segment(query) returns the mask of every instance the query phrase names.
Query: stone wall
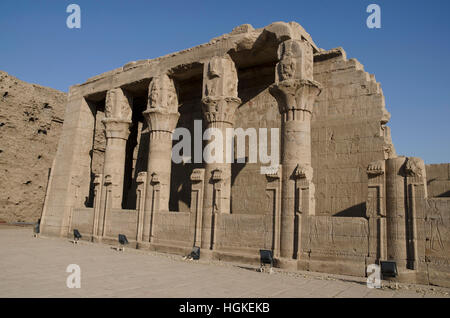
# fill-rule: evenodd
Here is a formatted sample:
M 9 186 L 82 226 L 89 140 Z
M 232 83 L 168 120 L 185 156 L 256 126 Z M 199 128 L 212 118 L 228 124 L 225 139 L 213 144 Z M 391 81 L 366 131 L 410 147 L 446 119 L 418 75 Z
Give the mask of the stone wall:
M 428 194 L 429 197 L 450 197 L 450 163 L 444 164 L 434 164 L 426 165 L 427 182 Z
M 136 210 L 111 209 L 110 213 L 107 217 L 107 221 L 105 227 L 105 236 L 114 240 L 117 240 L 119 234 L 123 234 L 127 236 L 128 241 L 135 241 L 137 232 L 137 214 Z
M 352 218 L 325 216 L 310 216 L 305 221 L 302 229 L 301 242 L 301 255 L 300 259 L 304 269 L 322 272 L 333 272 L 341 274 L 360 276 L 365 276 L 366 258 L 368 254 L 368 227 L 367 220 L 363 218 Z
M 78 230 L 84 239 L 89 239 L 92 237 L 93 225 L 94 221 L 93 216 L 94 218 L 94 212 L 93 208 L 78 208 L 74 210 L 72 216 L 71 227 L 70 232 L 73 233 L 73 230 L 76 229 Z
M 153 229 L 154 242 L 157 244 L 165 243 L 169 245 L 188 246 L 193 240 L 193 226 L 191 226 L 191 213 L 187 212 L 164 212 L 154 213 L 154 231 Z
M 385 125 L 388 121 L 390 116 L 385 107 L 384 97 L 379 83 L 377 83 L 374 76 L 364 71 L 364 67 L 355 59 L 347 59 L 344 50 L 340 48 L 315 54 L 314 73 L 314 79 L 323 85 L 323 91 L 316 101 L 313 114 L 312 125 L 312 164 L 315 172 L 313 181 L 316 187 L 316 213 L 323 215 L 365 217 L 365 202 L 367 195 L 367 178 L 366 169 L 369 163 L 376 160 L 386 159 L 388 155 L 394 155 L 395 151 L 392 144 L 389 129 Z
M 428 276 L 430 284 L 450 287 L 450 198 L 434 198 L 426 200 L 425 225 L 425 233 L 426 237 L 425 248 L 425 257 L 427 264 Z
M 50 88 L 24 82 L 0 70 L 0 177 L 2 181 L 0 185 L 0 221 L 11 222 L 35 222 L 40 218 L 44 201 L 49 173 L 56 151 L 58 141 L 61 133 L 67 94 Z

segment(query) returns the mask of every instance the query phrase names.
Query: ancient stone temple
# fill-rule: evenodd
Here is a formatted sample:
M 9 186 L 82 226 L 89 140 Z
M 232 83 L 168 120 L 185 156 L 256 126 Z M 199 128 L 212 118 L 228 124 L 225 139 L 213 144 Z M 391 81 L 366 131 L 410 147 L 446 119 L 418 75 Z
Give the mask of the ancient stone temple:
M 116 243 L 118 234 L 124 234 L 135 248 L 187 255 L 194 246 L 201 247 L 201 258 L 259 263 L 259 249 L 272 250 L 278 267 L 294 270 L 305 270 L 365 276 L 367 266 L 385 260 L 396 261 L 400 280 L 450 286 L 450 165 L 425 165 L 422 159 L 396 155 L 387 123 L 390 118 L 380 85 L 356 59 L 348 59 L 343 48 L 321 50 L 298 23 L 277 22 L 259 30 L 245 24 L 205 44 L 155 59 L 132 62 L 70 88 L 62 133 L 49 181 L 40 228 L 44 235 L 69 237 L 76 228 L 84 238 L 95 242 Z M 225 139 L 229 128 L 276 131 L 278 136 L 265 135 L 269 151 L 280 153 L 279 164 L 270 166 L 250 160 L 250 142 L 246 144 L 245 155 L 236 160 L 218 162 L 195 158 L 198 150 L 192 141 L 190 156 L 180 162 L 172 159 L 180 128 L 200 138 L 200 152 L 209 146 L 212 139 L 202 139 L 204 132 L 212 127 L 217 133 L 215 139 Z M 229 156 L 230 148 L 224 147 L 218 155 Z

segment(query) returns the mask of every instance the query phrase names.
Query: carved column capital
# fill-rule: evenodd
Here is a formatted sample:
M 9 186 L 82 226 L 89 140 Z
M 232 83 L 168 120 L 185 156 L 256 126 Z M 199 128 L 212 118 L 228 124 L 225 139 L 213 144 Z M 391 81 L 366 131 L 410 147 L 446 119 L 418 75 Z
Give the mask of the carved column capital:
M 216 122 L 223 122 L 233 124 L 235 111 L 242 101 L 238 97 L 238 89 L 237 91 L 238 78 L 236 68 L 234 63 L 230 57 L 228 55 L 221 57 L 212 57 L 204 66 L 203 91 L 203 96 L 202 100 L 203 106 L 203 111 L 205 118 L 210 124 Z
M 148 105 L 148 109 L 158 109 L 162 112 L 171 113 L 177 113 L 179 104 L 178 105 L 178 101 L 177 92 L 173 80 L 169 78 L 168 74 L 163 74 L 153 78 L 149 86 Z
M 282 176 L 281 171 L 282 173 L 282 166 L 280 165 L 273 167 L 265 167 L 264 172 L 265 175 L 268 181 L 280 180 Z
M 269 91 L 272 96 L 274 96 L 278 104 L 280 113 L 283 114 L 293 113 L 294 115 L 299 112 L 300 110 L 311 114 L 313 109 L 313 105 L 317 96 L 321 93 L 321 85 L 317 82 L 312 80 L 288 79 L 274 84 L 269 87 Z M 293 120 L 297 119 L 293 115 Z
M 313 177 L 313 168 L 308 164 L 298 164 L 295 169 L 293 173 L 293 177 L 295 180 L 304 179 L 308 182 L 311 182 Z
M 101 121 L 104 125 L 105 129 L 105 135 L 107 139 L 120 139 L 127 140 L 131 131 L 129 129 L 131 124 L 131 120 L 118 118 L 105 118 Z
M 313 80 L 313 54 L 311 45 L 308 42 L 299 40 L 288 40 L 281 43 L 278 49 L 278 55 L 279 61 L 276 67 L 276 74 L 275 83 L 269 88 L 269 92 L 274 96 L 278 104 L 280 113 L 285 115 L 285 120 L 303 120 L 305 116 L 310 119 L 315 98 L 321 93 L 321 85 L 317 82 Z
M 93 183 L 95 186 L 100 185 L 102 183 L 103 175 L 101 174 L 95 174 L 94 178 Z
M 180 115 L 178 112 L 178 100 L 174 82 L 166 74 L 162 74 L 153 78 L 149 86 L 148 105 L 148 109 L 142 113 L 147 122 L 151 133 L 152 138 L 163 135 L 171 134 L 176 126 Z
M 105 110 L 105 116 L 108 118 L 117 118 L 131 121 L 132 115 L 132 97 L 127 94 L 123 89 L 119 88 L 115 88 L 108 91 L 106 95 Z
M 145 184 L 146 182 L 147 176 L 147 172 L 145 171 L 141 171 L 143 172 L 139 172 L 137 178 L 136 177 L 136 182 L 138 185 Z
M 240 99 L 236 97 L 209 97 L 209 96 L 202 99 L 203 107 L 203 112 L 205 119 L 208 123 L 221 122 L 229 123 L 230 125 L 234 125 L 234 118 L 235 112 L 241 103 Z
M 147 122 L 151 133 L 158 132 L 168 133 L 172 133 L 176 127 L 180 114 L 177 112 L 174 113 L 168 112 L 164 109 L 160 108 L 152 108 L 143 112 L 143 115 Z
M 380 160 L 372 162 L 368 165 L 366 172 L 367 171 L 368 176 L 370 176 L 374 177 L 379 175 L 383 175 L 385 172 L 385 160 Z
M 425 165 L 423 160 L 419 158 L 415 157 L 407 157 L 407 159 L 405 165 L 405 173 L 407 177 L 418 177 L 420 178 L 425 176 Z
M 196 170 L 195 168 L 191 174 L 190 179 L 192 182 L 193 183 L 198 183 L 203 181 L 204 179 L 204 169 L 201 169 L 197 168 Z
M 113 181 L 112 178 L 112 176 L 110 175 L 106 175 L 104 179 L 104 185 L 107 186 L 111 185 Z

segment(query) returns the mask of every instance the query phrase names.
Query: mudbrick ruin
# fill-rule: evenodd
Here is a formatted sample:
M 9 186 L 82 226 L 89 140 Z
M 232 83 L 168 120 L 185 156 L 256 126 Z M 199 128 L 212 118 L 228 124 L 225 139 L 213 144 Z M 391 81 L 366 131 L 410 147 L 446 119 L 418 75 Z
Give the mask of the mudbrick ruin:
M 385 260 L 396 261 L 400 281 L 450 286 L 450 164 L 426 165 L 420 158 L 401 156 L 396 153 L 388 124 L 390 117 L 380 85 L 356 59 L 348 59 L 343 48 L 321 50 L 299 24 L 278 22 L 258 30 L 246 24 L 205 44 L 159 58 L 133 62 L 70 88 L 61 136 L 50 176 L 42 214 L 41 231 L 43 235 L 68 237 L 77 228 L 86 240 L 116 244 L 118 234 L 124 234 L 135 248 L 187 255 L 194 246 L 201 247 L 201 258 L 259 263 L 259 249 L 272 250 L 279 268 L 366 276 L 366 266 Z M 194 120 L 202 120 L 202 129 L 215 128 L 224 133 L 227 128 L 279 128 L 280 164 L 261 173 L 261 163 L 241 162 L 226 163 L 188 162 L 175 163 L 171 160 L 174 129 L 182 127 L 195 134 Z

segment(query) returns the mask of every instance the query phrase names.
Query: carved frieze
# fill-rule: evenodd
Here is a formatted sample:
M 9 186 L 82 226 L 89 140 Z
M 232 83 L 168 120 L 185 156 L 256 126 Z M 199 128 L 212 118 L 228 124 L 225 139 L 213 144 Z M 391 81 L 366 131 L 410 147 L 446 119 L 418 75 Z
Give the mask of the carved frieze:
M 312 181 L 313 175 L 313 169 L 310 165 L 306 164 L 298 164 L 295 169 L 293 175 L 293 176 L 295 180 L 301 179 L 305 179 L 308 181 Z
M 221 181 L 223 179 L 222 174 L 222 170 L 218 169 L 216 169 L 212 171 L 212 180 L 215 182 Z
M 369 164 L 366 171 L 369 176 L 374 176 L 383 175 L 385 172 L 385 161 L 383 160 L 377 160 L 379 161 L 375 161 Z
M 147 174 L 147 172 L 145 171 L 141 171 L 143 172 L 139 172 L 137 177 L 136 179 L 136 183 L 138 184 L 142 184 L 146 182 Z
M 156 184 L 160 183 L 160 180 L 158 174 L 155 172 L 154 171 L 151 175 L 151 179 L 150 183 L 152 184 Z
M 198 182 L 203 181 L 204 175 L 204 169 L 194 169 L 190 177 L 191 181 L 196 182 Z

